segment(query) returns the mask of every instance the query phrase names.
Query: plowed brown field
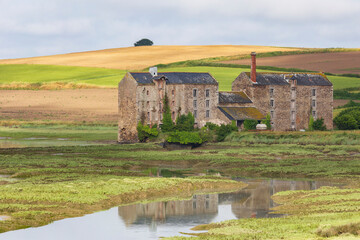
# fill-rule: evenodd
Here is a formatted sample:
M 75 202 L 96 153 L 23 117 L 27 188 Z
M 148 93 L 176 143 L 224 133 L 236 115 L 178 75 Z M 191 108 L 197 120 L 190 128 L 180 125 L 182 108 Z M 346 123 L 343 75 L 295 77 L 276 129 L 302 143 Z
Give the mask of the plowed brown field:
M 48 120 L 66 122 L 85 122 L 117 123 L 117 89 L 77 89 L 75 90 L 41 90 L 37 91 L 27 90 L 0 90 L 0 120 L 4 120 L 13 119 L 29 121 L 44 120 Z
M 262 66 L 271 66 L 285 68 L 295 68 L 315 71 L 328 72 L 338 74 L 352 73 L 353 74 L 360 74 L 360 51 L 355 52 L 346 52 L 324 53 L 303 54 L 299 55 L 280 56 L 259 58 L 257 60 L 257 65 Z M 240 60 L 222 61 L 222 63 L 227 63 L 245 65 L 250 65 L 250 59 L 244 59 Z
M 245 55 L 249 54 L 253 51 L 260 52 L 285 51 L 291 51 L 300 50 L 297 48 L 287 48 L 277 47 L 257 46 L 235 45 L 205 45 L 203 46 L 152 46 L 134 47 L 110 49 L 94 51 L 74 53 L 58 55 L 38 57 L 17 59 L 10 59 L 0 60 L 0 64 L 37 64 L 58 65 L 108 68 L 128 70 L 136 70 L 141 69 L 158 64 L 164 64 L 181 61 L 224 56 L 241 55 Z

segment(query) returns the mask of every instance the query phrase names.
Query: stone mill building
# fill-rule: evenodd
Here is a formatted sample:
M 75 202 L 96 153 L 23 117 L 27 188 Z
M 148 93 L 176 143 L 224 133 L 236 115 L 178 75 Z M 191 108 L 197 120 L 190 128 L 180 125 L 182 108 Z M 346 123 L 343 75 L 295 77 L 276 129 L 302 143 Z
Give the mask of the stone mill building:
M 168 98 L 173 122 L 179 114 L 193 113 L 195 119 L 195 124 L 199 127 L 204 126 L 208 121 L 216 124 L 229 123 L 233 120 L 237 122 L 238 127 L 242 129 L 243 121 L 247 119 L 263 120 L 268 113 L 271 117 L 272 130 L 281 131 L 307 129 L 310 115 L 315 119 L 323 118 L 327 129 L 332 129 L 333 89 L 332 84 L 323 73 L 261 73 L 256 71 L 256 54 L 252 52 L 252 63 L 251 72 L 243 72 L 232 82 L 232 92 L 219 92 L 217 80 L 209 73 L 175 72 L 158 72 L 156 67 L 150 68 L 149 72 L 128 72 L 119 84 L 118 94 L 119 112 L 119 127 L 118 142 L 137 142 L 137 132 L 136 128 L 139 121 L 149 125 L 162 123 L 163 109 L 164 111 L 163 101 L 166 93 Z

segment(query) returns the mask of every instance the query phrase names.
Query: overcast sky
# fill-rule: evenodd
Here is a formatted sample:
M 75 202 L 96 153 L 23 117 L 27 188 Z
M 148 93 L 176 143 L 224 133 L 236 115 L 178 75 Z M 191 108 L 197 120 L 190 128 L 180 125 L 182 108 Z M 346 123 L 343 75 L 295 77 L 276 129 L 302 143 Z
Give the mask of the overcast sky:
M 360 47 L 360 0 L 126 0 L 0 0 L 0 59 L 36 56 L 92 50 L 132 46 L 134 42 L 143 38 L 149 38 L 157 45 L 217 45 L 221 44 L 314 47 Z

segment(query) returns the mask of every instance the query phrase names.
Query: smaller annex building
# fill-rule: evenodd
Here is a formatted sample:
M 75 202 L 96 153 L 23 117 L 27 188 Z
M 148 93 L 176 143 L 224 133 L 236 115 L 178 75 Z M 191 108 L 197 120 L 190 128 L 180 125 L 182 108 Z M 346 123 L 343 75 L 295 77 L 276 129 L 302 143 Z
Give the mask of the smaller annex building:
M 235 120 L 240 129 L 246 119 L 263 120 L 268 113 L 271 117 L 272 129 L 278 131 L 306 129 L 311 115 L 315 118 L 323 118 L 327 129 L 332 129 L 333 89 L 331 82 L 322 73 L 256 73 L 256 54 L 252 52 L 252 69 L 250 73 L 243 72 L 232 82 L 232 92 L 219 92 L 217 80 L 209 73 L 175 72 L 158 72 L 156 67 L 150 68 L 148 72 L 128 72 L 119 84 L 118 93 L 119 119 L 118 142 L 137 142 L 137 132 L 136 128 L 139 121 L 150 125 L 161 124 L 164 110 L 163 101 L 167 95 L 173 121 L 175 121 L 178 115 L 190 112 L 194 115 L 196 125 L 201 128 L 208 122 L 219 124 L 227 124 Z

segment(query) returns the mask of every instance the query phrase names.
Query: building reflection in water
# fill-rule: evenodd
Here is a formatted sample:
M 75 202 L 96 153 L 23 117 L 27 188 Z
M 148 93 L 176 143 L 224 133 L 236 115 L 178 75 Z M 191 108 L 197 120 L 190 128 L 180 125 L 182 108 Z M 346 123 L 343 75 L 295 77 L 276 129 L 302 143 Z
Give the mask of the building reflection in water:
M 296 181 L 264 180 L 241 180 L 249 184 L 247 187 L 237 192 L 230 193 L 203 195 L 194 195 L 191 200 L 156 202 L 145 204 L 138 204 L 118 207 L 118 213 L 128 227 L 132 225 L 148 225 L 152 231 L 156 231 L 157 224 L 176 224 L 182 222 L 205 223 L 209 223 L 217 216 L 223 214 L 229 214 L 218 211 L 220 205 L 230 205 L 233 216 L 224 216 L 223 219 L 280 217 L 280 215 L 270 213 L 270 209 L 277 205 L 272 201 L 271 196 L 276 193 L 281 191 L 296 190 L 311 190 L 316 189 L 322 186 L 328 186 L 332 184 L 324 182 Z

